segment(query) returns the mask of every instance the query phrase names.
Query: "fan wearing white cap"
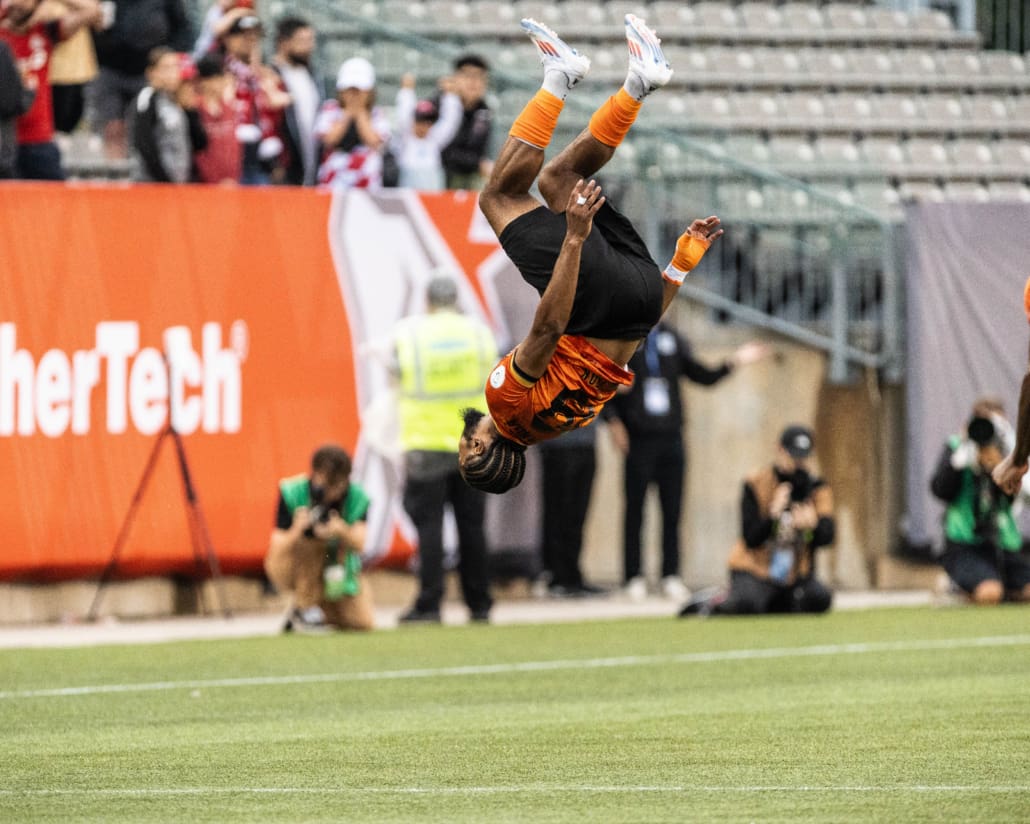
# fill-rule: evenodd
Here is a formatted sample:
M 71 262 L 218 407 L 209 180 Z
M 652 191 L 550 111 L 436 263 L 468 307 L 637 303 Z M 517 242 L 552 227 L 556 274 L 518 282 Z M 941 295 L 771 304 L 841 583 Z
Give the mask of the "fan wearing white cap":
M 344 189 L 353 188 L 377 189 L 382 186 L 383 154 L 390 137 L 390 125 L 387 116 L 375 105 L 376 93 L 375 70 L 369 61 L 362 57 L 352 57 L 342 64 L 337 75 L 337 98 L 324 103 L 315 122 L 315 134 L 322 148 L 322 158 L 318 173 L 318 184 Z

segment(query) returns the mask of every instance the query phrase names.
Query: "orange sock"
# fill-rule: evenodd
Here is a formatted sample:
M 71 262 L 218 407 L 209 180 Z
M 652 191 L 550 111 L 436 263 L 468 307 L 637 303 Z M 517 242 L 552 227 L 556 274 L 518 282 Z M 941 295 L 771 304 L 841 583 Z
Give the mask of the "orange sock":
M 510 136 L 514 137 L 540 149 L 545 149 L 550 142 L 564 104 L 562 100 L 544 89 L 540 89 L 526 105 L 514 122 L 509 132 Z
M 616 95 L 611 96 L 593 115 L 589 123 L 589 130 L 592 136 L 600 142 L 608 146 L 617 147 L 625 137 L 636 118 L 641 106 L 641 101 L 636 100 L 627 93 L 624 89 L 620 88 Z

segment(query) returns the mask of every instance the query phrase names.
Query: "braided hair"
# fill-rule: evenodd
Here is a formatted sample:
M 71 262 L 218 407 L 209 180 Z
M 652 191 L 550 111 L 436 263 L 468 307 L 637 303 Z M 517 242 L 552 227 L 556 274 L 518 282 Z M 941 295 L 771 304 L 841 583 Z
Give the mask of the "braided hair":
M 498 435 L 482 454 L 469 457 L 461 468 L 462 477 L 470 487 L 494 494 L 504 493 L 521 483 L 524 475 L 526 463 L 525 446 L 505 437 Z M 478 410 L 469 408 L 462 411 L 465 424 L 463 437 L 470 438 L 480 420 L 486 415 Z

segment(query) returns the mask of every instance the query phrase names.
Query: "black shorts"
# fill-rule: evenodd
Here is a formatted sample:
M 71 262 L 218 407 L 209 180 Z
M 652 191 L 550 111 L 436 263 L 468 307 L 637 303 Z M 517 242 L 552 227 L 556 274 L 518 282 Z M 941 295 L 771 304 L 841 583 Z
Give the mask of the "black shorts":
M 606 202 L 594 217 L 592 229 L 582 247 L 580 271 L 572 314 L 566 333 L 607 339 L 632 340 L 644 338 L 661 317 L 664 288 L 661 272 L 629 220 Z M 527 282 L 542 295 L 549 282 L 566 233 L 566 217 L 542 206 L 515 219 L 504 228 L 499 239 L 503 249 Z
M 946 550 L 941 560 L 942 565 L 953 582 L 967 593 L 973 593 L 977 586 L 987 580 L 1000 580 L 1007 591 L 1020 590 L 1030 583 L 1030 561 L 1020 553 L 1005 551 L 998 553 L 1001 557 L 1001 570 L 993 547 L 985 545 L 976 546 L 960 544 L 948 540 Z

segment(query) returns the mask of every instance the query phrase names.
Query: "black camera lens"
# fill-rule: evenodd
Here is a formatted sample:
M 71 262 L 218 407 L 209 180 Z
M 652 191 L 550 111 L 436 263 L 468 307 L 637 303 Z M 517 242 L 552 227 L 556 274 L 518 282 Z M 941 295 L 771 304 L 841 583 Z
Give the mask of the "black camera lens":
M 993 423 L 990 419 L 978 416 L 974 416 L 969 422 L 967 426 L 967 432 L 970 439 L 978 445 L 982 447 L 991 442 L 995 435 L 995 427 Z

